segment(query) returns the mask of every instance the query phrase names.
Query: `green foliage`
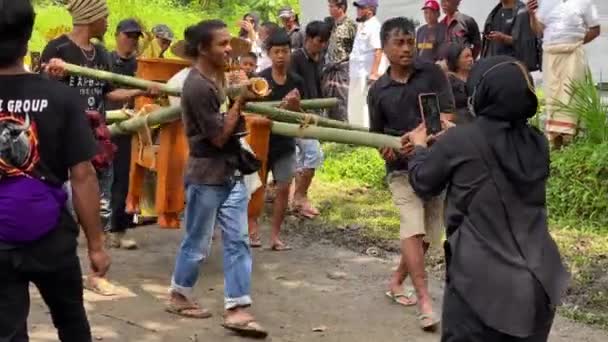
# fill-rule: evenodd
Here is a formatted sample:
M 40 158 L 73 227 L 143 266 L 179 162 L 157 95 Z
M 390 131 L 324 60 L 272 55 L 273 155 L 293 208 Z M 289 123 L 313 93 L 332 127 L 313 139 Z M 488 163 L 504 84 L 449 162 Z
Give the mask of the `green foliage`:
M 548 189 L 548 208 L 550 217 L 554 220 L 566 225 L 573 224 L 577 229 L 583 226 L 604 228 L 608 227 L 608 142 L 598 144 L 590 140 L 581 140 L 559 151 L 555 151 L 552 156 L 551 173 Z
M 600 229 L 608 226 L 608 142 L 600 144 L 595 144 L 587 140 L 580 140 L 574 144 L 562 150 L 553 152 L 552 156 L 551 175 L 547 189 L 549 215 L 552 220 L 562 226 L 578 229 L 589 228 Z M 376 150 L 368 148 L 357 148 L 336 144 L 324 144 L 323 149 L 326 156 L 326 160 L 322 168 L 318 171 L 317 178 L 320 182 L 329 183 L 344 182 L 361 187 L 370 187 L 376 190 L 386 190 L 384 162 Z
M 108 31 L 105 37 L 106 46 L 111 49 L 115 46 L 114 35 L 116 26 L 120 20 L 132 17 L 138 18 L 148 30 L 154 25 L 163 23 L 169 26 L 174 32 L 177 39 L 182 39 L 185 28 L 202 20 L 219 18 L 227 23 L 233 34 L 238 33 L 239 29 L 236 24 L 246 13 L 254 10 L 259 12 L 263 18 L 275 19 L 279 8 L 284 5 L 289 4 L 297 11 L 299 10 L 299 0 L 233 0 L 213 1 L 163 0 L 108 0 L 110 12 Z M 36 5 L 37 15 L 34 32 L 30 44 L 30 51 L 41 51 L 47 43 L 46 34 L 60 26 L 71 26 L 71 17 L 63 5 L 59 1 L 41 0 Z
M 349 146 L 336 144 L 324 144 L 323 149 L 325 156 L 325 161 L 323 166 L 318 173 L 318 177 L 323 180 L 329 182 L 344 181 L 352 181 L 359 185 L 368 186 L 380 189 L 385 187 L 385 173 L 384 162 L 381 158 L 377 150 L 369 148 L 354 148 Z
M 581 133 L 589 141 L 596 144 L 608 142 L 608 104 L 602 103 L 600 95 L 593 80 L 591 73 L 588 71 L 583 79 L 571 82 L 567 87 L 567 91 L 570 98 L 569 102 L 560 101 L 557 105 L 557 109 L 566 113 L 577 117 L 582 127 Z

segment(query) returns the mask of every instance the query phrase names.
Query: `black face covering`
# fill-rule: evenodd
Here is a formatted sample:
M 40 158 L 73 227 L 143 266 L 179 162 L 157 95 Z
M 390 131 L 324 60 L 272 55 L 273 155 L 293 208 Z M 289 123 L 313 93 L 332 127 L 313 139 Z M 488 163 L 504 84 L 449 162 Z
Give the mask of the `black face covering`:
M 506 56 L 497 56 L 481 60 L 472 70 L 467 86 L 473 95 L 471 100 L 477 117 L 475 124 L 480 126 L 496 157 L 505 174 L 520 194 L 526 193 L 529 186 L 547 178 L 549 174 L 549 152 L 547 140 L 543 134 L 537 129 L 528 125 L 528 119 L 535 115 L 538 107 L 537 96 L 533 93 L 531 77 L 519 66 L 514 58 Z

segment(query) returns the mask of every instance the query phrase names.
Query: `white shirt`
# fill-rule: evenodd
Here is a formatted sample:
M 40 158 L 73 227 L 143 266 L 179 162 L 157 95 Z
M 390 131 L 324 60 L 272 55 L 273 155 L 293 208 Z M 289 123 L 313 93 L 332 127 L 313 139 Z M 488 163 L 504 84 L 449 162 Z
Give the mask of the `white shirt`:
M 568 44 L 582 42 L 589 28 L 600 25 L 598 8 L 594 0 L 543 0 L 540 4 L 539 10 L 537 14 L 539 20 L 545 27 L 543 38 L 544 44 L 550 45 L 555 44 Z
M 352 51 L 350 55 L 350 60 L 349 65 L 351 78 L 366 78 L 370 75 L 370 71 L 373 65 L 374 57 L 376 50 L 382 49 L 380 33 L 381 29 L 381 24 L 377 17 L 373 17 L 362 23 L 359 24 Z
M 193 68 L 189 67 L 181 70 L 166 82 L 168 86 L 181 89 L 183 86 L 187 77 L 192 69 Z M 180 106 L 181 98 L 177 97 L 170 96 L 169 101 L 171 106 Z

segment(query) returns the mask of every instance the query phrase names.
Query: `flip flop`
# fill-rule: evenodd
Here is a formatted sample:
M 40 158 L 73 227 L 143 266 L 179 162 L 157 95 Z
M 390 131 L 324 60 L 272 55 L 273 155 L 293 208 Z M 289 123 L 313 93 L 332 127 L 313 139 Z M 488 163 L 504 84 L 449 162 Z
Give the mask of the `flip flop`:
M 93 281 L 91 277 L 85 277 L 83 283 L 83 287 L 88 290 L 96 294 L 107 297 L 116 295 L 116 287 L 104 278 L 95 278 L 97 281 Z
M 166 305 L 165 311 L 182 317 L 198 319 L 206 319 L 212 317 L 212 314 L 208 311 L 202 308 L 197 304 L 195 303 L 181 304 L 170 303 Z
M 434 332 L 438 329 L 440 322 L 440 320 L 433 315 L 435 314 L 420 314 L 418 317 L 419 323 L 420 321 L 420 326 L 423 331 L 430 332 Z
M 229 323 L 225 321 L 221 325 L 226 329 L 232 331 L 241 336 L 259 339 L 263 339 L 268 336 L 268 332 L 254 320 L 249 320 L 251 321 Z
M 407 307 L 415 306 L 417 304 L 417 300 L 413 294 L 412 293 L 404 294 L 396 294 L 391 291 L 387 291 L 385 294 L 393 303 Z M 409 304 L 404 303 L 398 300 L 401 298 L 404 298 L 408 300 Z M 414 299 L 411 298 L 414 297 Z
M 250 247 L 253 248 L 260 248 L 262 247 L 262 243 L 259 237 L 250 237 Z
M 275 246 L 271 246 L 270 250 L 274 252 L 280 252 L 289 251 L 293 249 L 293 248 L 287 245 L 273 245 Z

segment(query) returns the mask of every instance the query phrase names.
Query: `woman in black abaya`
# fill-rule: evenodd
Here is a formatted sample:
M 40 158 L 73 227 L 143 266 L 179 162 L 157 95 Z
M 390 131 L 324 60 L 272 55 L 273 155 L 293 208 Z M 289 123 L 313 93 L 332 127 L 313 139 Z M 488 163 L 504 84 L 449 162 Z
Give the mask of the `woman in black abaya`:
M 472 123 L 452 128 L 439 137 L 431 148 L 427 148 L 426 128 L 422 126 L 403 137 L 404 145 L 415 145 L 409 164 L 410 183 L 421 198 L 437 196 L 447 188 L 447 207 L 446 212 L 447 240 L 445 245 L 447 270 L 443 315 L 442 342 L 526 342 L 547 341 L 560 296 L 566 288 L 569 276 L 562 263 L 558 249 L 548 231 L 545 196 L 546 181 L 549 175 L 549 151 L 547 141 L 541 132 L 528 124 L 528 119 L 536 113 L 538 103 L 529 73 L 514 59 L 505 55 L 482 60 L 473 68 L 467 84 L 472 97 L 472 110 L 478 118 Z

